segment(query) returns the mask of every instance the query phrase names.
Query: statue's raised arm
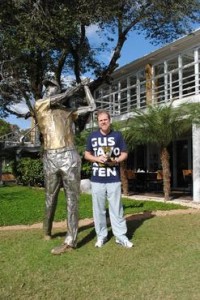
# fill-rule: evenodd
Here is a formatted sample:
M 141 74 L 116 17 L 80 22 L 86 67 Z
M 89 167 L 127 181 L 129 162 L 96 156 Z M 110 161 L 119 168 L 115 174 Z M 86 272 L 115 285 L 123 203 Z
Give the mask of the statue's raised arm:
M 96 107 L 96 106 L 95 102 L 88 85 L 84 85 L 85 94 L 86 96 L 86 100 L 88 105 L 86 106 L 81 106 L 77 108 L 77 113 L 78 115 L 85 114 L 87 112 L 91 112 L 95 111 Z
M 60 86 L 58 85 L 56 81 L 50 80 L 52 81 L 43 81 L 46 86 L 46 91 L 45 96 L 48 96 L 51 92 L 50 100 L 51 106 L 55 106 L 61 104 L 63 104 L 67 106 L 68 101 L 76 94 L 81 92 L 81 89 L 84 89 L 85 93 L 86 101 L 88 105 L 86 106 L 81 106 L 76 109 L 77 111 L 78 116 L 87 112 L 92 112 L 96 109 L 96 105 L 88 85 L 89 83 L 89 79 L 85 79 L 79 84 L 66 90 L 64 93 L 59 94 L 60 90 Z M 54 87 L 55 90 L 57 87 L 57 94 L 56 92 L 53 96 L 51 91 Z

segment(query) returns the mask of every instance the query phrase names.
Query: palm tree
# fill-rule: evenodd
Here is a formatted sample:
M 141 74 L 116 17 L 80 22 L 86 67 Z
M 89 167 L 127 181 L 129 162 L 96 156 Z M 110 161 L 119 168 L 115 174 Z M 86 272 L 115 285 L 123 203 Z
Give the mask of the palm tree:
M 176 107 L 173 106 L 173 103 L 169 103 L 171 104 L 149 106 L 145 109 L 138 109 L 134 110 L 134 117 L 128 120 L 126 129 L 124 132 L 124 136 L 130 149 L 136 148 L 134 147 L 139 144 L 153 143 L 158 145 L 160 149 L 160 159 L 162 167 L 163 173 L 163 187 L 164 197 L 165 201 L 169 200 L 171 191 L 170 176 L 170 165 L 168 147 L 171 142 L 179 137 L 185 133 L 191 128 L 192 122 L 197 122 L 199 118 L 200 114 L 196 113 L 199 111 L 199 104 L 189 103 L 191 104 L 183 104 Z

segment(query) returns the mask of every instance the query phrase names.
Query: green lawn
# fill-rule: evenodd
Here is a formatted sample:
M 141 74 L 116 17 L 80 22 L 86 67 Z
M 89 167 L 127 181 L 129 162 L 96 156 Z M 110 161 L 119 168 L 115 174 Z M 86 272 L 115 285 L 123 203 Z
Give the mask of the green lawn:
M 189 300 L 200 299 L 199 279 L 200 275 L 200 220 L 199 215 L 177 215 L 162 217 L 154 217 L 140 221 L 136 220 L 128 222 L 128 234 L 136 246 L 131 249 L 126 249 L 116 245 L 113 237 L 100 249 L 94 248 L 95 236 L 93 227 L 82 227 L 79 232 L 77 249 L 59 256 L 54 256 L 49 253 L 53 247 L 62 243 L 65 232 L 57 229 L 57 237 L 48 242 L 44 241 L 41 230 L 9 231 L 0 231 L 0 263 L 1 267 L 0 286 L 0 299 L 41 300 L 48 299 L 52 300 L 61 299 L 80 300 L 84 299 L 91 300 L 125 299 L 172 300 Z
M 45 197 L 44 193 L 44 189 L 37 188 L 33 188 L 18 186 L 10 186 L 6 187 L 0 187 L 0 226 L 12 225 L 21 224 L 32 224 L 40 222 L 43 220 Z M 141 201 L 128 199 L 124 198 L 123 200 L 124 210 L 125 214 L 132 214 L 145 211 L 167 210 L 176 209 L 181 209 L 186 207 L 178 205 L 167 203 L 147 201 Z M 91 195 L 85 194 L 81 194 L 80 198 L 79 207 L 79 211 L 80 219 L 88 218 L 92 218 L 92 210 Z M 59 198 L 55 217 L 55 221 L 60 221 L 66 219 L 66 208 L 64 193 L 62 190 L 59 195 Z
M 60 256 L 54 256 L 50 253 L 52 248 L 62 243 L 67 229 L 54 229 L 54 239 L 44 242 L 42 229 L 16 230 L 0 230 L 0 264 L 1 268 L 0 283 L 0 299 L 5 300 L 16 299 L 25 300 L 58 300 L 80 300 L 84 299 L 91 300 L 125 299 L 150 300 L 200 300 L 199 280 L 200 276 L 200 221 L 199 214 L 170 215 L 163 217 L 159 217 L 149 214 L 145 219 L 127 221 L 129 238 L 134 242 L 134 248 L 126 249 L 116 244 L 109 226 L 109 240 L 102 249 L 95 249 L 94 244 L 96 239 L 93 226 L 80 227 L 78 237 L 78 248 Z M 31 224 L 42 220 L 44 204 L 44 190 L 21 187 L 2 187 L 0 190 L 1 224 Z M 181 206 L 165 203 L 146 201 L 138 201 L 123 199 L 126 214 L 133 214 L 139 212 L 181 208 Z M 80 218 L 92 217 L 90 195 L 82 195 L 80 201 Z M 61 192 L 58 208 L 57 220 L 63 220 L 64 200 Z

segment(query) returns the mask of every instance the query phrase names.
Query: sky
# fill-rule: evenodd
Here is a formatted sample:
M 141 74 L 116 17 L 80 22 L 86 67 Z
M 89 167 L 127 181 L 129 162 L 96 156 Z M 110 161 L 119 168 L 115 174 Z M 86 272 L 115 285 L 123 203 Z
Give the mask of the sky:
M 147 41 L 143 35 L 137 35 L 134 31 L 132 34 L 131 32 L 125 43 L 122 49 L 121 56 L 119 60 L 118 61 L 119 67 L 121 67 L 133 61 L 150 53 L 161 47 L 161 45 L 159 46 L 153 46 L 148 39 Z M 10 115 L 9 117 L 5 119 L 6 122 L 17 125 L 22 129 L 25 129 L 30 128 L 30 119 L 26 120 L 19 118 Z M 25 112 L 24 111 L 24 107 L 22 103 L 18 108 L 17 110 Z M 92 31 L 91 34 L 92 36 Z

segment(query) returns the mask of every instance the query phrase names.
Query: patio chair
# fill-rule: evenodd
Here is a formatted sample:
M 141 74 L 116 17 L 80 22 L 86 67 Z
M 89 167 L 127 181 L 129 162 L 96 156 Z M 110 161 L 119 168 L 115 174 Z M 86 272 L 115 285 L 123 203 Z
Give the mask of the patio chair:
M 135 172 L 133 170 L 129 169 L 127 170 L 126 171 L 126 175 L 128 182 L 129 188 L 131 191 L 135 191 L 136 177 Z
M 163 182 L 163 175 L 162 170 L 158 170 L 157 172 L 153 172 L 148 174 L 148 184 L 149 190 L 153 191 L 155 190 L 157 192 L 162 190 Z
M 186 190 L 187 189 L 191 194 L 192 190 L 192 185 L 193 181 L 192 174 L 192 170 L 190 169 L 183 169 L 182 171 L 184 182 L 184 193 Z

